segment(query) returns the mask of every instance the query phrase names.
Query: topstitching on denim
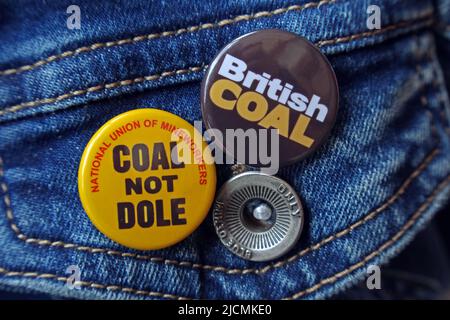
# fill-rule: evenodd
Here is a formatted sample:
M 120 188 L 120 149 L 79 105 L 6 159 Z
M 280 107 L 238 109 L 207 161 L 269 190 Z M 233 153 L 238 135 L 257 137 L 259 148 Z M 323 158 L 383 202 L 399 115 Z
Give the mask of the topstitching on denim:
M 4 176 L 3 161 L 0 157 L 0 177 L 3 181 L 0 186 L 4 195 L 3 199 L 6 207 L 6 214 L 12 229 L 20 240 L 38 245 L 67 248 L 71 248 L 92 253 L 103 253 L 125 257 L 129 257 L 182 266 L 224 272 L 228 274 L 241 274 L 254 273 L 261 274 L 284 265 L 295 260 L 309 252 L 313 251 L 334 240 L 347 234 L 364 223 L 369 221 L 393 204 L 406 190 L 411 184 L 428 166 L 439 153 L 439 149 L 435 148 L 429 154 L 389 199 L 376 209 L 347 228 L 305 249 L 291 257 L 260 269 L 230 269 L 220 266 L 201 265 L 186 261 L 169 260 L 158 257 L 145 256 L 100 248 L 94 248 L 56 241 L 52 242 L 48 240 L 30 238 L 23 234 L 14 222 L 14 217 L 8 187 Z M 359 262 L 332 276 L 322 280 L 313 286 L 285 298 L 289 299 L 295 299 L 311 293 L 323 286 L 337 281 L 341 278 L 359 268 L 399 240 L 403 235 L 420 217 L 440 191 L 447 187 L 450 181 L 450 176 L 443 180 L 413 214 L 401 229 L 395 235 L 376 250 L 365 257 Z M 112 285 L 101 284 L 84 280 L 80 285 L 93 288 L 114 291 L 120 291 L 138 295 L 153 296 L 172 299 L 185 299 L 186 297 L 163 293 L 136 289 Z M 34 272 L 11 271 L 0 267 L 0 274 L 7 276 L 53 279 L 60 281 L 67 281 L 66 277 L 50 274 Z M 336 40 L 335 44 L 344 41 L 352 41 L 359 38 L 354 35 L 344 40 Z M 372 34 L 365 33 L 361 38 Z
M 18 238 L 26 242 L 46 246 L 58 247 L 93 253 L 104 253 L 110 255 L 135 258 L 155 262 L 186 267 L 224 272 L 228 274 L 244 274 L 253 273 L 262 274 L 272 269 L 281 267 L 295 260 L 311 251 L 317 250 L 319 248 L 337 238 L 341 237 L 365 222 L 371 219 L 399 197 L 405 190 L 416 176 L 421 173 L 438 153 L 437 148 L 429 154 L 421 164 L 402 185 L 391 201 L 389 200 L 379 208 L 370 213 L 364 218 L 345 229 L 333 235 L 332 235 L 292 256 L 274 264 L 270 264 L 263 268 L 235 269 L 231 269 L 221 266 L 202 265 L 188 261 L 180 261 L 151 256 L 119 251 L 110 249 L 90 247 L 61 241 L 52 241 L 45 239 L 38 239 L 30 237 L 22 233 L 13 220 L 14 219 L 9 196 L 4 201 L 8 209 L 7 216 L 11 226 Z M 364 36 L 365 37 L 382 32 L 383 29 L 366 32 L 363 36 L 358 35 L 351 35 L 346 37 L 347 41 L 354 41 Z M 6 195 L 8 187 L 4 182 L 1 186 Z M 399 26 L 388 26 L 390 30 L 401 27 Z M 3 170 L 3 162 L 0 157 L 0 166 Z M 127 81 L 121 85 L 130 85 Z M 336 41 L 341 42 L 340 37 Z M 402 26 L 406 23 L 405 21 Z
M 197 25 L 179 29 L 174 31 L 165 31 L 156 33 L 152 33 L 114 41 L 95 43 L 91 45 L 78 48 L 74 50 L 69 50 L 57 55 L 53 55 L 31 64 L 0 71 L 0 76 L 11 75 L 31 70 L 54 61 L 80 54 L 81 53 L 96 50 L 101 48 L 125 45 L 139 42 L 147 40 L 151 40 L 161 38 L 196 32 L 201 30 L 217 28 L 244 21 L 248 21 L 260 18 L 269 17 L 286 13 L 292 11 L 301 11 L 310 8 L 319 7 L 326 4 L 331 4 L 337 1 L 335 0 L 324 0 L 320 1 L 311 2 L 301 5 L 294 5 L 280 8 L 270 11 L 262 11 L 252 14 L 239 15 L 230 19 L 225 19 L 212 23 L 204 23 Z
M 165 71 L 161 73 L 124 80 L 117 81 L 105 84 L 101 84 L 84 89 L 80 89 L 65 93 L 56 97 L 47 98 L 30 101 L 7 107 L 0 111 L 0 116 L 19 111 L 23 109 L 62 101 L 73 97 L 86 95 L 86 94 L 102 90 L 108 90 L 120 87 L 133 85 L 147 81 L 153 81 L 164 78 L 184 74 L 200 72 L 204 71 L 207 67 L 207 65 L 203 65 L 199 66 L 193 66 L 181 69 Z M 427 14 L 421 17 L 383 27 L 383 28 L 337 38 L 322 40 L 315 43 L 319 47 L 327 46 L 335 44 L 345 43 L 349 43 L 356 40 L 373 36 L 383 33 L 416 25 L 423 27 L 432 24 L 433 21 L 430 14 Z

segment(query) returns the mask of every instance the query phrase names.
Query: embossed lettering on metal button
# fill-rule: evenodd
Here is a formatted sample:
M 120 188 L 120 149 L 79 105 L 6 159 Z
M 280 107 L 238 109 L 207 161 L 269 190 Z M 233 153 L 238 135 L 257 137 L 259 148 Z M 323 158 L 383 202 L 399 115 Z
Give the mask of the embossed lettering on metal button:
M 265 261 L 276 259 L 290 250 L 299 239 L 303 225 L 304 214 L 300 200 L 293 188 L 282 179 L 258 172 L 244 172 L 233 177 L 223 185 L 216 198 L 213 211 L 213 218 L 216 231 L 222 243 L 231 251 L 242 258 L 254 261 Z

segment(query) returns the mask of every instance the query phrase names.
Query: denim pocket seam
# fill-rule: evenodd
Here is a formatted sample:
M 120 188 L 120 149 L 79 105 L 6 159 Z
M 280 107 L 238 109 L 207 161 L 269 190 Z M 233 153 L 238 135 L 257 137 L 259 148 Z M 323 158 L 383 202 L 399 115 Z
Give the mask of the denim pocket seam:
M 439 72 L 440 70 L 438 69 L 436 60 L 438 59 L 437 56 L 432 56 L 431 52 L 429 59 L 432 63 L 433 80 L 432 81 L 433 88 L 439 93 L 438 100 L 437 98 L 438 106 L 442 108 L 438 112 L 441 119 L 445 132 L 450 135 L 450 119 L 446 113 L 447 109 L 446 108 L 446 103 L 447 101 L 444 92 L 446 92 L 445 86 L 445 82 L 443 76 Z
M 391 197 L 379 207 L 347 228 L 300 252 L 298 255 L 260 269 L 230 269 L 223 267 L 219 267 L 196 264 L 187 261 L 165 260 L 162 258 L 155 258 L 161 262 L 182 266 L 187 266 L 195 268 L 200 268 L 226 272 L 228 274 L 234 274 L 238 273 L 243 274 L 250 273 L 263 274 L 272 269 L 281 267 L 287 263 L 293 261 L 307 253 L 318 249 L 329 242 L 334 240 L 347 234 L 357 227 L 372 219 L 398 199 L 406 190 L 415 178 L 421 174 L 428 166 L 433 159 L 440 153 L 439 149 L 435 148 L 427 156 Z M 310 287 L 283 299 L 296 299 L 315 292 L 323 286 L 331 284 L 359 268 L 398 241 L 403 235 L 421 216 L 441 190 L 445 188 L 450 181 L 450 175 L 443 179 L 433 191 L 395 235 L 377 249 L 366 256 L 360 261 L 345 269 L 331 276 L 320 281 L 316 284 Z M 26 242 L 58 247 L 69 248 L 75 248 L 81 251 L 87 251 L 93 253 L 105 253 L 113 255 L 119 254 L 124 257 L 131 256 L 138 257 L 134 254 L 129 254 L 117 251 L 114 254 L 106 249 L 86 247 L 65 243 L 61 241 L 51 242 L 48 240 L 42 240 L 46 244 L 28 240 L 41 240 L 29 238 L 15 225 L 13 213 L 6 183 L 1 182 L 0 186 L 4 194 L 4 200 L 6 207 L 6 214 L 12 229 L 17 234 L 18 238 Z M 108 285 L 87 281 L 81 281 L 80 285 L 97 289 L 101 289 L 111 291 L 115 291 L 119 290 L 125 293 L 172 299 L 189 299 L 191 298 L 171 294 L 137 289 L 113 285 Z M 7 276 L 19 276 L 31 278 L 40 278 L 55 279 L 59 281 L 67 281 L 68 278 L 46 273 L 14 271 L 10 271 L 0 267 L 0 274 Z M 3 166 L 3 160 L 0 156 L 0 178 L 5 181 Z M 421 104 L 425 107 L 429 104 L 426 96 L 422 94 L 420 98 Z M 158 262 L 153 260 L 149 259 L 153 262 Z
M 331 284 L 337 281 L 341 278 L 359 268 L 382 252 L 401 238 L 408 229 L 420 218 L 423 213 L 433 201 L 436 196 L 450 183 L 450 176 L 448 176 L 442 181 L 441 181 L 433 191 L 419 207 L 397 233 L 377 249 L 366 256 L 360 261 L 328 278 L 322 280 L 315 285 L 284 298 L 285 299 L 297 299 L 314 292 L 321 288 L 322 286 Z M 89 281 L 78 281 L 79 286 L 90 287 L 96 289 L 111 291 L 119 291 L 143 296 L 158 297 L 180 300 L 193 299 L 191 298 L 172 294 L 136 289 L 122 286 L 101 284 Z M 13 271 L 0 267 L 0 274 L 9 277 L 39 278 L 46 279 L 54 279 L 61 282 L 67 282 L 68 278 L 66 277 L 48 273 Z
M 165 71 L 160 73 L 124 80 L 117 81 L 105 84 L 100 84 L 84 89 L 77 89 L 52 98 L 42 98 L 6 107 L 0 110 L 0 116 L 21 111 L 23 109 L 54 103 L 74 97 L 82 96 L 92 92 L 96 92 L 102 90 L 107 90 L 114 89 L 125 86 L 129 86 L 147 81 L 153 81 L 176 75 L 194 73 L 204 70 L 209 66 L 205 65 L 200 65 L 174 70 Z M 342 37 L 338 37 L 330 39 L 317 41 L 315 44 L 319 47 L 327 46 L 335 44 L 348 43 L 387 32 L 409 27 L 419 24 L 425 26 L 433 24 L 432 14 L 428 14 L 421 17 L 409 20 L 402 21 L 398 23 L 387 26 L 383 28 L 350 35 Z
M 331 284 L 337 281 L 341 278 L 362 267 L 368 262 L 375 257 L 397 242 L 414 224 L 433 201 L 433 200 L 439 193 L 442 190 L 450 183 L 450 176 L 447 176 L 444 180 L 440 182 L 434 190 L 413 214 L 397 233 L 396 233 L 387 241 L 383 243 L 380 247 L 363 258 L 363 259 L 347 268 L 327 278 L 323 279 L 313 286 L 309 288 L 300 291 L 290 296 L 285 298 L 289 300 L 301 298 L 303 296 L 311 293 L 319 289 L 324 285 Z
M 77 284 L 84 287 L 90 287 L 96 289 L 101 289 L 109 291 L 115 291 L 119 290 L 125 293 L 129 293 L 139 295 L 143 295 L 151 297 L 155 297 L 178 300 L 190 300 L 191 298 L 182 296 L 159 292 L 154 291 L 142 290 L 127 287 L 112 285 L 106 285 L 90 281 L 77 281 L 76 285 Z M 47 273 L 33 272 L 15 271 L 11 271 L 4 268 L 0 267 L 0 274 L 9 277 L 21 277 L 25 278 L 46 279 L 54 279 L 60 282 L 67 282 L 69 279 L 69 277 L 61 276 L 55 274 Z
M 445 104 L 446 100 L 442 93 L 443 89 L 442 90 L 442 86 L 446 87 L 441 77 L 440 77 L 438 69 L 436 65 L 437 56 L 432 55 L 437 53 L 434 50 L 427 53 L 427 57 L 425 61 L 426 62 L 430 63 L 431 67 L 432 75 L 432 79 L 430 87 L 434 89 L 436 92 L 437 99 L 436 100 L 438 108 L 442 106 L 442 109 L 439 113 L 439 110 L 436 111 L 441 121 L 441 123 L 445 130 L 450 133 L 450 129 L 448 126 L 449 122 L 446 118 L 445 111 Z M 434 122 L 435 118 L 432 111 L 429 107 L 429 101 L 426 92 L 426 88 L 422 88 L 420 96 L 420 102 L 422 106 L 426 111 L 429 118 Z M 419 62 L 416 65 L 416 72 L 418 75 L 419 81 L 424 82 L 425 80 L 424 69 Z M 434 137 L 437 135 L 436 128 L 436 124 L 432 128 Z M 418 56 L 417 59 L 421 59 Z
M 355 222 L 346 228 L 304 249 L 293 255 L 274 264 L 270 264 L 262 268 L 252 268 L 242 269 L 200 264 L 187 261 L 183 261 L 152 256 L 126 252 L 115 250 L 86 246 L 60 241 L 52 241 L 44 239 L 30 238 L 21 231 L 14 221 L 15 219 L 9 194 L 9 189 L 5 181 L 3 160 L 0 156 L 0 177 L 3 181 L 0 184 L 1 189 L 3 193 L 3 199 L 6 209 L 6 217 L 12 230 L 18 239 L 30 244 L 36 244 L 41 246 L 58 247 L 65 249 L 72 249 L 84 252 L 95 253 L 101 253 L 113 256 L 117 256 L 133 258 L 140 260 L 146 260 L 155 263 L 161 263 L 169 265 L 222 272 L 228 274 L 264 274 L 273 269 L 279 268 L 298 259 L 303 256 L 319 249 L 325 245 L 351 232 L 356 228 L 373 219 L 380 213 L 394 203 L 407 189 L 411 184 L 428 166 L 431 162 L 440 152 L 439 148 L 434 148 L 421 163 L 402 184 L 399 189 L 382 204 L 370 212 L 361 219 Z
M 127 44 L 135 43 L 147 40 L 151 40 L 188 33 L 192 33 L 207 29 L 211 29 L 218 28 L 243 21 L 248 21 L 260 18 L 270 17 L 276 15 L 283 14 L 292 11 L 302 11 L 309 8 L 319 7 L 326 4 L 332 4 L 337 0 L 323 0 L 321 1 L 314 1 L 300 5 L 292 5 L 287 7 L 283 7 L 270 11 L 262 11 L 252 14 L 247 14 L 239 15 L 231 19 L 225 19 L 212 23 L 204 23 L 172 31 L 165 31 L 143 35 L 112 41 L 95 43 L 89 46 L 84 46 L 73 50 L 69 50 L 57 55 L 52 55 L 46 58 L 31 64 L 22 66 L 17 68 L 13 68 L 0 71 L 0 76 L 4 76 L 11 75 L 31 70 L 54 61 L 73 56 L 85 52 L 93 51 L 101 48 L 108 47 L 119 46 Z
M 279 268 L 294 261 L 310 252 L 317 250 L 332 241 L 343 236 L 377 216 L 381 212 L 397 200 L 406 190 L 417 176 L 421 174 L 440 151 L 437 147 L 429 153 L 401 185 L 399 189 L 392 195 L 381 205 L 367 214 L 361 219 L 355 222 L 348 227 L 306 248 L 291 256 L 276 263 L 268 265 L 262 268 L 248 268 L 242 269 L 200 264 L 188 261 L 183 261 L 133 253 L 109 249 L 84 246 L 72 243 L 66 243 L 62 241 L 52 241 L 45 239 L 30 238 L 21 231 L 14 221 L 15 220 L 11 204 L 8 188 L 4 174 L 4 165 L 2 157 L 0 155 L 0 177 L 3 181 L 0 182 L 0 187 L 4 194 L 3 198 L 6 208 L 6 215 L 11 228 L 19 239 L 28 243 L 32 243 L 43 246 L 59 247 L 92 253 L 103 253 L 108 255 L 134 258 L 140 260 L 146 260 L 155 263 L 160 263 L 177 266 L 221 272 L 228 274 L 265 274 L 270 270 Z M 434 138 L 437 138 L 434 120 L 434 116 L 427 107 L 429 102 L 423 90 L 420 94 L 420 102 L 427 112 L 431 117 L 431 125 Z M 416 71 L 420 80 L 423 82 L 420 61 L 416 62 Z M 417 60 L 419 60 L 421 56 L 416 56 Z

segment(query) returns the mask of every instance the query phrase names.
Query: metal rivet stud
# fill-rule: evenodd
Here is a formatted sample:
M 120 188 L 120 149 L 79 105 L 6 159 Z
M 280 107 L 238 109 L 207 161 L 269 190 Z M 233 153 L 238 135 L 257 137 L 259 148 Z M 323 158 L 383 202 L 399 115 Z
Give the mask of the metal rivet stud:
M 236 175 L 226 182 L 219 192 L 216 198 L 213 213 L 215 229 L 222 243 L 235 254 L 245 259 L 255 261 L 266 261 L 276 259 L 290 250 L 299 239 L 303 225 L 304 215 L 300 200 L 293 188 L 282 179 L 258 172 L 245 172 Z

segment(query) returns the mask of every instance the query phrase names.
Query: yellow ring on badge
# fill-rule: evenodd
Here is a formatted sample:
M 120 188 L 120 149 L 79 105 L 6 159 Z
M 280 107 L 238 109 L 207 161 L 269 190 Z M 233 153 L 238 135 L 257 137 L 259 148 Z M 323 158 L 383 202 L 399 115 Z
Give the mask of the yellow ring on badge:
M 168 247 L 186 238 L 199 226 L 206 216 L 214 198 L 216 183 L 216 171 L 210 151 L 200 132 L 182 118 L 168 112 L 156 109 L 137 109 L 119 115 L 107 122 L 96 132 L 87 145 L 82 156 L 78 173 L 78 190 L 83 207 L 95 227 L 109 238 L 127 247 L 143 250 L 153 250 Z

